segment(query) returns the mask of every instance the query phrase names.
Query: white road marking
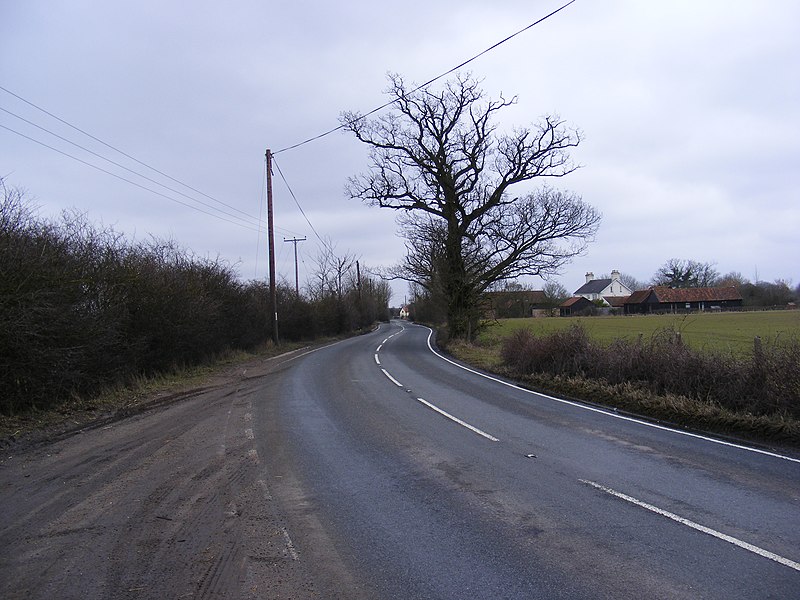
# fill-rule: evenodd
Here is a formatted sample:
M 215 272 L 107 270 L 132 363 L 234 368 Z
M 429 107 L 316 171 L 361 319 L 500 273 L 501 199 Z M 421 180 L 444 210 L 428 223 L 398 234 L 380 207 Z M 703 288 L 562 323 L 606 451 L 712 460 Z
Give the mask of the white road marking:
M 381 370 L 387 378 L 399 387 L 403 387 L 401 383 L 399 382 L 388 373 L 385 369 L 381 368 Z
M 287 549 L 293 561 L 299 560 L 299 554 L 296 549 L 292 541 L 286 528 L 283 528 L 282 531 L 283 536 L 286 543 Z
M 380 352 L 383 346 L 383 344 L 381 344 L 377 347 L 376 352 Z M 385 341 L 384 342 L 385 344 Z
M 610 417 L 638 424 L 652 428 L 714 443 L 793 462 L 800 463 L 799 459 L 773 452 L 713 438 L 694 433 L 671 428 L 606 410 L 552 396 L 539 392 L 532 391 L 462 365 L 440 354 L 434 350 L 431 343 L 432 329 L 425 327 L 429 332 L 427 343 L 429 350 L 437 357 L 459 368 L 484 378 L 525 393 L 546 398 L 564 404 Z
M 715 530 L 682 517 L 602 485 L 591 481 L 581 479 L 580 482 L 593 487 L 606 493 L 665 517 L 696 530 L 707 534 L 768 559 L 800 572 L 800 563 L 796 562 Z
M 374 356 L 376 364 L 380 366 L 381 365 L 378 354 L 375 354 Z
M 452 415 L 421 398 L 417 398 L 418 401 L 429 408 L 462 426 L 494 442 L 498 442 L 499 439 L 471 425 Z

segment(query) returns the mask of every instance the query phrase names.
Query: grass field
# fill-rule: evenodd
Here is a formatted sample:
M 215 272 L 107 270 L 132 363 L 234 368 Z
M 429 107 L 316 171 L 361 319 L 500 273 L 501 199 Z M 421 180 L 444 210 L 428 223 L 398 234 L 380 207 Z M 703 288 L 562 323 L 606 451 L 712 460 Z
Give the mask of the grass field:
M 793 337 L 800 338 L 800 310 L 776 311 L 715 313 L 703 313 L 684 315 L 655 315 L 627 316 L 506 319 L 489 325 L 482 333 L 477 343 L 482 346 L 493 346 L 513 331 L 520 328 L 528 328 L 537 335 L 567 328 L 574 324 L 581 324 L 593 339 L 606 344 L 617 338 L 636 339 L 640 334 L 645 338 L 670 328 L 680 332 L 683 340 L 693 348 L 726 351 L 741 355 L 752 351 L 755 336 L 759 336 L 765 341 Z

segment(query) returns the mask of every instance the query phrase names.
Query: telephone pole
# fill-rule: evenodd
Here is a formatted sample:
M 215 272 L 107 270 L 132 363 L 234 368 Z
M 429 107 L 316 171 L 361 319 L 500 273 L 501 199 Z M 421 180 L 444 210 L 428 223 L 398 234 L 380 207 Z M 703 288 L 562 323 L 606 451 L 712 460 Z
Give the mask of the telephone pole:
M 274 236 L 273 207 L 272 182 L 272 153 L 268 148 L 265 155 L 266 159 L 267 205 L 268 231 L 269 271 L 270 300 L 272 311 L 271 319 L 272 331 L 272 339 L 276 346 L 279 342 L 278 329 L 278 320 L 275 263 Z
M 288 239 L 284 238 L 284 243 L 290 242 L 294 244 L 294 250 L 296 285 L 296 296 L 299 297 L 299 275 L 298 266 L 297 243 L 299 242 L 306 241 L 307 238 L 305 236 L 302 238 L 294 238 Z

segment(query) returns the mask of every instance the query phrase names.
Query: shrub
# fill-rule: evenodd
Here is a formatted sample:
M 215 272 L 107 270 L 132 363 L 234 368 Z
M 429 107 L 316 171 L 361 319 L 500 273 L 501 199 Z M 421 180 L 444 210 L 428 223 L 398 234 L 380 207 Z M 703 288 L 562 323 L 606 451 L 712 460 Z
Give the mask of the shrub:
M 612 385 L 632 383 L 645 388 L 656 394 L 679 396 L 717 404 L 728 409 L 760 415 L 780 413 L 800 418 L 800 344 L 799 340 L 757 342 L 751 356 L 742 359 L 730 354 L 695 350 L 682 343 L 679 332 L 672 329 L 660 331 L 646 341 L 639 339 L 632 341 L 619 339 L 606 346 L 592 342 L 580 324 L 567 330 L 536 338 L 529 330 L 518 330 L 504 340 L 501 351 L 502 363 L 516 375 L 529 376 L 541 373 L 559 377 L 585 377 L 604 381 Z
M 105 387 L 132 380 L 142 374 L 153 375 L 178 367 L 200 364 L 229 349 L 250 350 L 269 340 L 271 307 L 267 286 L 259 282 L 240 283 L 231 267 L 221 260 L 200 259 L 171 241 L 151 240 L 146 243 L 129 244 L 115 230 L 94 228 L 82 214 L 66 211 L 59 222 L 42 221 L 20 191 L 8 188 L 0 182 L 0 413 L 10 414 L 29 409 L 50 409 L 75 396 L 91 396 Z M 381 305 L 386 314 L 389 288 L 364 277 L 364 287 L 358 295 L 352 292 L 310 303 L 282 285 L 278 291 L 279 332 L 282 339 L 297 340 L 344 333 L 373 321 Z

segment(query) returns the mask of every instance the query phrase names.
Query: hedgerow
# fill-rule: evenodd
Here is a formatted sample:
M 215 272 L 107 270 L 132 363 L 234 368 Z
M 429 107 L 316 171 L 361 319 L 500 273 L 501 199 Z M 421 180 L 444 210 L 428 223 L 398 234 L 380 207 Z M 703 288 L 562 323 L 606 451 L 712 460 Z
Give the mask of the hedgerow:
M 576 325 L 568 329 L 540 337 L 525 329 L 518 330 L 504 340 L 501 352 L 502 362 L 511 376 L 528 377 L 544 374 L 562 379 L 577 378 L 601 381 L 612 386 L 628 385 L 655 395 L 687 398 L 739 413 L 757 416 L 782 414 L 800 420 L 800 340 L 793 338 L 782 340 L 755 340 L 753 351 L 749 356 L 742 357 L 720 351 L 696 350 L 683 343 L 679 332 L 673 329 L 660 331 L 648 339 L 616 340 L 607 346 L 593 342 L 582 326 Z
M 197 257 L 172 241 L 127 242 L 117 231 L 93 227 L 84 215 L 67 211 L 58 222 L 40 219 L 20 191 L 6 187 L 0 179 L 0 404 L 0 414 L 8 415 L 31 409 L 51 409 L 74 397 L 85 397 L 143 375 L 155 375 L 179 367 L 201 364 L 228 350 L 252 350 L 271 338 L 269 315 L 274 312 L 265 283 L 239 281 L 232 267 L 222 260 Z M 370 286 L 364 286 L 356 304 L 351 293 L 326 300 L 324 305 L 305 300 L 286 284 L 278 287 L 277 302 L 281 340 L 312 339 L 321 335 L 337 335 L 389 316 L 387 307 L 366 294 Z

